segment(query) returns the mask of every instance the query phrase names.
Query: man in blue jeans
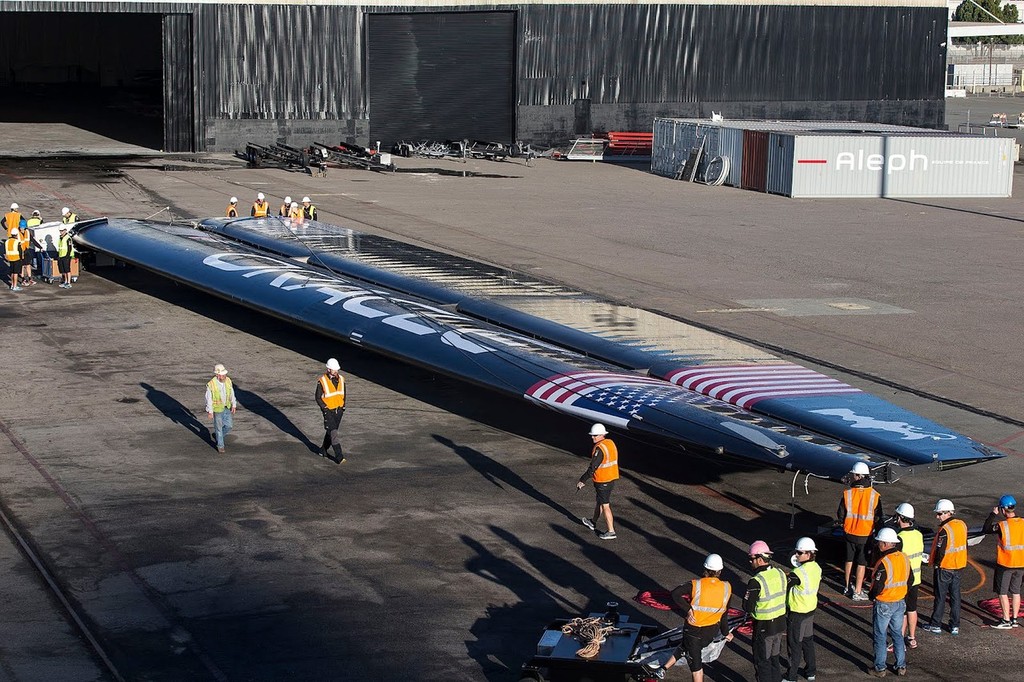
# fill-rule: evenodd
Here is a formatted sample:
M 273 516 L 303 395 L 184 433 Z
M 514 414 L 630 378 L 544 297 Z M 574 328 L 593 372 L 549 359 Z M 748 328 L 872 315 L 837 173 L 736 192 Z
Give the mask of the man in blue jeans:
M 224 439 L 233 427 L 233 415 L 236 411 L 237 403 L 231 380 L 227 376 L 227 369 L 221 364 L 216 364 L 214 371 L 214 377 L 207 383 L 205 399 L 208 417 L 214 421 L 214 433 L 218 452 L 225 453 L 225 444 Z
M 884 677 L 889 673 L 886 667 L 887 653 L 887 633 L 893 642 L 896 674 L 903 677 L 907 674 L 906 661 L 906 645 L 902 633 L 902 624 L 906 609 L 905 599 L 909 586 L 914 583 L 914 576 L 909 558 L 897 549 L 899 538 L 895 530 L 884 526 L 875 537 L 881 554 L 873 570 L 872 586 L 868 596 L 873 602 L 873 667 L 868 671 L 871 676 Z

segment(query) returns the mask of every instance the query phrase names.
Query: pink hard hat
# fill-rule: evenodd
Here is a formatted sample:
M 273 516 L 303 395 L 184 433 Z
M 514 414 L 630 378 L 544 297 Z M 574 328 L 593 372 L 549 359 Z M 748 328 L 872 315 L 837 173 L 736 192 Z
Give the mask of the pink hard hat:
M 766 542 L 759 540 L 751 544 L 748 553 L 751 557 L 762 555 L 771 555 L 772 552 Z

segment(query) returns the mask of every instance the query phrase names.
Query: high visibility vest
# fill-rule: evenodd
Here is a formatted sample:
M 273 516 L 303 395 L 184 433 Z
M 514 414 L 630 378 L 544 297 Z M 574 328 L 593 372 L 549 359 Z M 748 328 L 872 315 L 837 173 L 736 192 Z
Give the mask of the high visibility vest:
M 883 589 L 876 597 L 876 601 L 889 602 L 896 602 L 902 600 L 906 597 L 911 570 L 911 566 L 909 558 L 901 552 L 897 551 L 883 556 L 876 564 L 873 571 L 877 571 L 879 564 L 884 564 L 886 572 L 886 578 Z
M 907 556 L 910 562 L 912 571 L 915 577 L 915 584 L 921 584 L 921 569 L 924 557 L 924 544 L 922 532 L 915 528 L 907 528 L 899 531 L 898 535 L 902 540 L 902 553 Z
M 72 212 L 67 215 L 62 217 L 62 223 L 67 224 L 75 223 L 78 219 L 78 215 Z
M 27 229 L 20 230 L 20 237 L 19 241 L 21 248 L 23 252 L 29 249 L 31 245 L 32 237 L 30 233 Z
M 860 537 L 868 537 L 871 533 L 875 517 L 875 513 L 880 500 L 880 495 L 872 487 L 855 487 L 844 490 L 844 498 L 846 509 L 846 517 L 844 521 L 844 530 L 847 534 Z
M 11 237 L 5 240 L 5 257 L 8 262 L 12 262 L 20 260 L 21 256 L 21 252 L 19 238 Z
M 752 619 L 764 621 L 772 620 L 785 614 L 786 606 L 786 577 L 782 569 L 771 567 L 754 574 L 754 578 L 760 586 L 760 591 L 758 599 L 754 606 Z
M 236 205 L 229 204 L 226 210 L 226 217 L 230 218 L 234 218 L 238 217 L 237 209 Z
M 1024 567 L 1024 518 L 1012 517 L 1003 521 L 998 524 L 1000 532 L 997 548 L 997 564 L 1002 567 L 1013 568 L 1019 568 Z
M 317 208 L 311 204 L 308 208 L 304 206 L 302 207 L 303 217 L 306 219 L 311 220 L 315 219 Z
M 234 401 L 232 400 L 233 394 L 233 387 L 230 377 L 225 377 L 224 382 L 226 402 L 221 396 L 219 381 L 215 378 L 212 378 L 207 385 L 212 397 L 212 408 L 214 413 L 218 413 L 230 408 Z
M 70 234 L 65 234 L 58 239 L 58 257 L 74 257 L 75 251 L 71 236 Z
M 595 445 L 591 457 L 601 456 L 601 462 L 598 466 L 593 475 L 593 481 L 596 483 L 606 483 L 619 479 L 617 446 L 610 439 L 604 438 Z
M 26 222 L 27 227 L 34 227 L 42 224 L 42 219 L 38 217 L 30 217 Z
M 936 532 L 930 554 L 930 560 L 933 566 L 940 533 L 946 533 L 946 551 L 938 567 L 944 569 L 960 569 L 965 567 L 967 563 L 967 527 L 964 521 L 955 518 L 948 521 Z
M 687 615 L 687 623 L 692 626 L 699 627 L 705 627 L 717 624 L 726 611 L 731 594 L 731 585 L 715 577 L 706 577 L 691 581 L 691 589 L 690 610 Z
M 289 217 L 290 213 L 290 205 L 286 204 L 282 204 L 279 209 L 279 217 Z
M 322 399 L 328 409 L 336 409 L 344 407 L 345 401 L 345 397 L 344 378 L 339 374 L 336 388 L 330 377 L 326 373 L 320 377 L 319 381 L 322 388 Z
M 303 218 L 303 214 L 301 206 L 294 208 L 289 210 L 288 217 L 293 219 L 297 219 L 301 220 Z
M 9 237 L 14 229 L 18 228 L 22 219 L 20 212 L 13 210 L 5 214 L 4 218 L 7 226 L 8 235 Z
M 818 601 L 817 597 L 821 579 L 822 571 L 816 561 L 808 561 L 795 568 L 793 573 L 801 579 L 799 583 L 790 588 L 788 595 L 787 604 L 790 611 L 796 613 L 810 613 L 816 609 Z
M 252 207 L 252 217 L 264 217 L 268 216 L 269 206 L 267 202 L 263 202 L 255 201 Z

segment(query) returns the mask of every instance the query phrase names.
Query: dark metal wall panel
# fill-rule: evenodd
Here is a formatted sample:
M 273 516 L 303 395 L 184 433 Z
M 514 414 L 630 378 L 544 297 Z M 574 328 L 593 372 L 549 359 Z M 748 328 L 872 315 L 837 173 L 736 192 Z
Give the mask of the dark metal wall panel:
M 238 119 L 341 119 L 366 116 L 361 69 L 362 42 L 360 27 L 360 8 L 350 6 L 282 5 L 200 5 L 197 10 L 197 41 L 201 80 L 199 90 L 203 117 Z
M 164 151 L 182 152 L 195 151 L 197 134 L 194 117 L 195 94 L 193 84 L 194 57 L 191 15 L 164 15 L 163 20 L 163 49 Z
M 569 105 L 579 98 L 599 103 L 722 101 L 878 100 L 941 98 L 945 64 L 946 12 L 943 8 L 662 5 L 521 5 L 519 104 L 529 106 Z
M 367 16 L 367 74 L 371 137 L 387 146 L 403 140 L 479 139 L 506 142 L 514 142 L 515 12 L 469 12 L 373 14 Z
M 194 9 L 194 3 L 156 2 L 88 2 L 33 0 L 2 0 L 0 4 L 0 12 L 69 12 L 132 13 L 169 14 L 192 13 Z

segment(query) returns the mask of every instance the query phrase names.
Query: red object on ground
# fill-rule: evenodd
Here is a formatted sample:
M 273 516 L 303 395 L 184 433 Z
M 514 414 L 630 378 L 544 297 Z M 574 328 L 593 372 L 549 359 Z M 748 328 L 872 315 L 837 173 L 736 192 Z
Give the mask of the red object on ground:
M 651 154 L 653 142 L 653 132 L 607 132 L 596 136 L 609 140 L 605 151 L 612 155 L 633 155 L 642 156 Z
M 681 609 L 671 602 L 671 592 L 662 590 L 652 590 L 650 591 L 640 591 L 633 598 L 637 603 L 661 610 L 667 610 L 678 611 Z M 752 636 L 752 626 L 749 620 L 735 629 L 735 631 L 746 636 Z M 728 615 L 729 619 L 741 617 L 745 615 L 741 609 L 728 608 Z
M 978 606 L 998 619 L 1002 619 L 1002 611 L 998 597 L 995 597 L 978 601 Z M 1024 611 L 1019 609 L 1015 617 L 1024 617 Z

